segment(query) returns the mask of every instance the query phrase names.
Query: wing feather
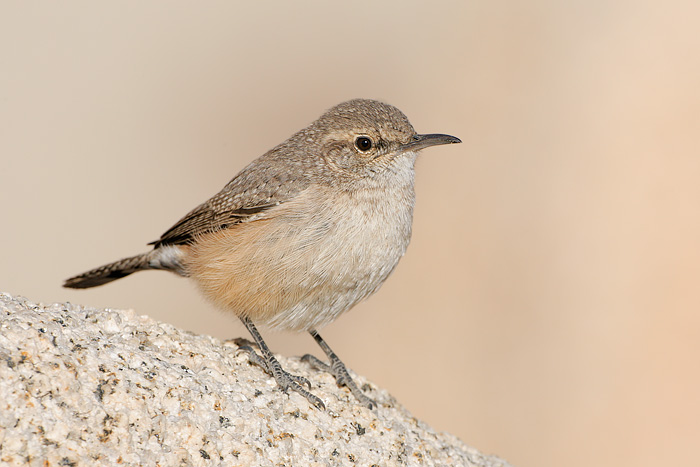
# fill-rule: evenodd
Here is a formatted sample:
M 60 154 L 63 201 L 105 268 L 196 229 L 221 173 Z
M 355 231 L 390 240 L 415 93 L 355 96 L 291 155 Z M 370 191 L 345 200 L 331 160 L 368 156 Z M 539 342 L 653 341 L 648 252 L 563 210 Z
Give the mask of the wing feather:
M 200 235 L 221 229 L 234 227 L 242 222 L 264 217 L 265 211 L 294 197 L 310 185 L 310 173 L 315 169 L 314 158 L 309 156 L 299 159 L 297 163 L 290 164 L 288 160 L 289 145 L 293 138 L 278 146 L 250 164 L 228 183 L 222 190 L 207 201 L 191 211 L 163 234 L 160 239 L 150 243 L 158 247 L 164 245 L 190 243 Z
M 253 216 L 262 212 L 279 203 L 271 203 L 255 206 L 241 208 L 218 212 L 210 206 L 208 202 L 194 209 L 163 234 L 159 240 L 149 243 L 157 247 L 164 245 L 183 244 L 189 243 L 198 236 L 206 233 L 232 227 L 240 223 L 249 219 Z

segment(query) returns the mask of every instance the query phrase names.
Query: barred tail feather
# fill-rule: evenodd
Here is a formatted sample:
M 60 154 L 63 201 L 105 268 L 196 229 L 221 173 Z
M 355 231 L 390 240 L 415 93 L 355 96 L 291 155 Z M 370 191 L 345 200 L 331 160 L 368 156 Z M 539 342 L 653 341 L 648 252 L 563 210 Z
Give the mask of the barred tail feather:
M 152 268 L 149 264 L 150 260 L 151 252 L 146 253 L 123 259 L 91 270 L 66 280 L 63 286 L 69 288 L 89 288 L 98 286 L 129 275 L 137 271 Z

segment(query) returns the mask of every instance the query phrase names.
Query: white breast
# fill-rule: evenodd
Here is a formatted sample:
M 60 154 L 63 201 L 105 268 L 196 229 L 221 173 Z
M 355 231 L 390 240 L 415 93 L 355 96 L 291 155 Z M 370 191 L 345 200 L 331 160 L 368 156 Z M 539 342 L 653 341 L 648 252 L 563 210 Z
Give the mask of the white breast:
M 292 200 L 270 209 L 266 218 L 247 223 L 204 237 L 192 247 L 187 259 L 189 274 L 198 284 L 206 296 L 220 307 L 251 318 L 254 322 L 280 329 L 309 330 L 328 324 L 377 289 L 391 273 L 406 250 L 410 239 L 414 200 L 412 164 L 407 183 L 393 186 L 381 186 L 382 180 L 370 180 L 363 189 L 350 191 L 315 185 Z

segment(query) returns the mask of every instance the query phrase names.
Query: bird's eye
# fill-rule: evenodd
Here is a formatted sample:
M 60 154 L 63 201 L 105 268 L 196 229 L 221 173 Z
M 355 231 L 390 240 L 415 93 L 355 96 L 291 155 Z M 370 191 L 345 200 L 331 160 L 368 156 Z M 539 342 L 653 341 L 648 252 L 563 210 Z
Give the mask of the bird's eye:
M 370 150 L 371 149 L 373 145 L 372 140 L 368 137 L 364 136 L 360 136 L 356 138 L 355 143 L 356 148 L 362 152 L 366 152 Z

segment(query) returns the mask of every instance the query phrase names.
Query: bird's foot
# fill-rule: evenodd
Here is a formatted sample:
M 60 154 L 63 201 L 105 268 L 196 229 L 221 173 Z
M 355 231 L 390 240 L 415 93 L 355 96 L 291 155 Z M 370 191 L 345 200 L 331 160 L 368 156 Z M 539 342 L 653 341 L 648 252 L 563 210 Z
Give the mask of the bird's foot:
M 304 384 L 309 389 L 311 389 L 311 384 L 309 380 L 302 376 L 292 374 L 284 370 L 278 360 L 271 355 L 267 359 L 257 353 L 250 345 L 245 345 L 238 348 L 248 353 L 250 362 L 260 367 L 267 373 L 275 379 L 280 389 L 286 393 L 291 389 L 304 397 L 313 405 L 321 410 L 325 410 L 325 405 L 322 400 L 304 388 Z
M 331 358 L 330 365 L 322 361 L 316 357 L 310 354 L 306 354 L 301 359 L 317 369 L 330 373 L 335 377 L 337 385 L 347 387 L 360 404 L 370 409 L 374 409 L 377 405 L 375 401 L 365 395 L 355 383 L 349 374 L 344 364 L 336 357 L 335 359 Z

